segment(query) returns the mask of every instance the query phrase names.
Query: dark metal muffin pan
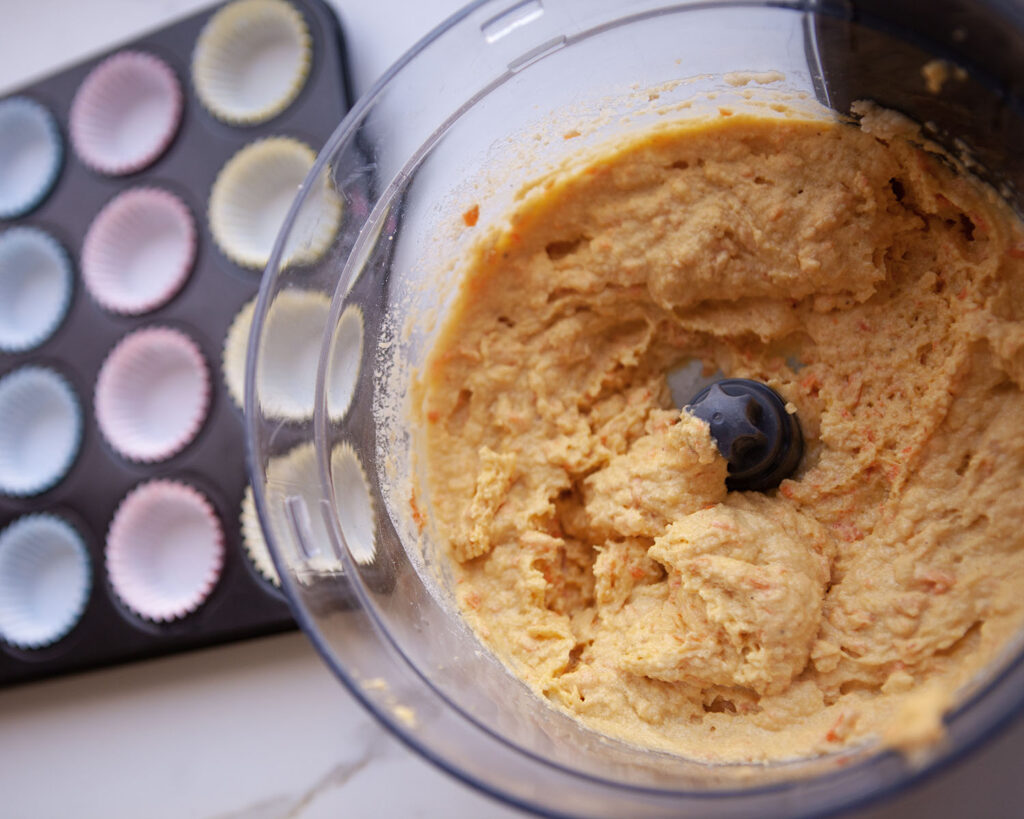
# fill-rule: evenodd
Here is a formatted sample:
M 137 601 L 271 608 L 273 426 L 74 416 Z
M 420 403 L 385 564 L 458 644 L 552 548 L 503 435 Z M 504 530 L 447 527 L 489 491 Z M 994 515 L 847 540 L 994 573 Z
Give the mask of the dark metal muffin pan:
M 27 513 L 49 511 L 68 520 L 86 540 L 92 565 L 92 594 L 79 622 L 66 637 L 42 649 L 22 650 L 0 641 L 0 686 L 74 671 L 171 653 L 295 628 L 284 595 L 260 576 L 245 554 L 238 521 L 246 479 L 243 415 L 228 393 L 221 370 L 222 344 L 235 313 L 258 292 L 259 273 L 240 268 L 223 255 L 211 239 L 206 217 L 209 192 L 219 170 L 241 147 L 266 136 L 294 136 L 318 151 L 347 111 L 350 98 L 344 43 L 337 17 L 319 0 L 289 0 L 303 15 L 312 39 L 312 61 L 308 78 L 297 98 L 280 114 L 256 126 L 233 127 L 218 120 L 200 105 L 191 84 L 190 64 L 195 38 L 219 5 L 134 40 L 52 76 L 12 92 L 40 102 L 56 117 L 65 145 L 64 163 L 54 189 L 39 207 L 20 218 L 0 223 L 0 232 L 15 225 L 34 225 L 47 231 L 67 249 L 75 268 L 73 301 L 61 326 L 43 345 L 21 354 L 0 353 L 0 377 L 27 364 L 48 365 L 66 377 L 77 393 L 85 417 L 81 449 L 66 477 L 50 490 L 30 498 L 0 497 L 0 530 Z M 225 561 L 218 583 L 195 614 L 161 625 L 138 618 L 117 599 L 107 579 L 103 553 L 105 537 L 118 503 L 135 485 L 153 478 L 179 479 L 201 490 L 214 506 L 225 533 Z M 128 462 L 113 451 L 97 430 L 92 402 L 98 370 L 109 351 L 126 333 L 153 324 L 180 328 L 199 344 L 211 373 L 212 393 L 209 413 L 197 437 L 180 453 L 153 466 Z M 190 277 L 180 292 L 167 305 L 139 317 L 116 316 L 102 310 L 82 285 L 79 263 L 85 231 L 100 209 L 118 193 L 140 185 L 154 185 L 178 195 L 191 209 L 198 231 L 197 258 Z M 181 126 L 170 148 L 154 163 L 138 173 L 120 177 L 104 177 L 83 166 L 68 143 L 68 117 L 72 98 L 84 77 L 107 56 L 127 48 L 149 52 L 165 60 L 175 70 L 186 99 Z

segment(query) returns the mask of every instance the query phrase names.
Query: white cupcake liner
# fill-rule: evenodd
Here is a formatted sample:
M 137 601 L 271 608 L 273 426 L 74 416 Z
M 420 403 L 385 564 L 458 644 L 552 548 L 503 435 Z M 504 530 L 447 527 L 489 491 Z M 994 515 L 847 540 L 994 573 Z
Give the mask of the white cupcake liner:
M 92 297 L 106 310 L 124 315 L 140 315 L 164 305 L 180 291 L 192 270 L 197 250 L 196 227 L 188 207 L 175 195 L 161 189 L 144 187 L 126 190 L 108 203 L 93 220 L 84 239 L 81 262 L 83 280 Z
M 102 174 L 123 176 L 149 166 L 166 151 L 178 130 L 182 116 L 183 100 L 180 85 L 172 69 L 162 60 L 151 54 L 138 51 L 120 51 L 97 65 L 84 80 L 75 95 L 70 109 L 70 137 L 76 153 L 83 163 Z
M 182 618 L 193 612 L 206 600 L 220 576 L 224 559 L 224 539 L 222 527 L 212 506 L 205 496 L 193 487 L 178 481 L 160 479 L 141 484 L 128 493 L 118 506 L 108 532 L 105 551 L 107 573 L 114 592 L 127 607 L 141 617 L 156 622 L 166 622 Z
M 50 193 L 59 175 L 63 160 L 63 143 L 54 118 L 44 106 L 26 97 L 12 97 L 0 101 L 0 219 L 14 219 L 36 208 Z
M 298 420 L 310 417 L 314 410 L 316 379 L 323 329 L 328 317 L 330 303 L 325 294 L 295 289 L 282 291 L 273 302 L 268 315 L 259 370 L 259 394 L 261 411 L 269 417 Z M 336 421 L 343 418 L 351 403 L 360 371 L 364 328 L 362 310 L 356 305 L 350 305 L 344 310 L 337 326 L 331 348 L 326 395 L 329 417 Z M 246 358 L 255 305 L 254 298 L 238 312 L 229 327 L 222 353 L 222 370 L 227 390 L 239 408 L 243 407 Z
M 281 551 L 285 563 L 297 580 L 306 584 L 319 577 L 341 574 L 344 570 L 334 546 L 321 510 L 322 488 L 316 452 L 312 443 L 304 443 L 268 462 L 266 472 L 266 498 L 267 524 L 273 541 Z M 332 450 L 330 466 L 334 508 L 351 557 L 358 565 L 368 565 L 373 562 L 376 552 L 376 514 L 365 472 L 351 447 L 343 442 Z M 297 542 L 290 508 L 297 497 L 305 511 L 303 525 L 306 541 L 302 546 Z M 251 526 L 259 526 L 253 511 Z
M 222 373 L 230 396 L 240 409 L 244 408 L 244 382 L 248 344 L 256 302 L 254 297 L 242 307 L 233 319 L 226 335 L 222 353 Z
M 330 299 L 322 292 L 297 289 L 282 290 L 274 299 L 269 307 L 260 346 L 260 355 L 257 367 L 258 395 L 261 411 L 268 417 L 290 420 L 303 420 L 311 417 L 314 410 L 317 371 L 324 331 L 328 321 L 330 306 Z
M 281 587 L 280 578 L 278 574 L 265 539 L 255 506 L 252 486 L 247 486 L 243 498 L 240 516 L 240 522 L 243 547 L 250 561 L 262 577 L 276 587 Z
M 335 447 L 331 456 L 331 478 L 335 505 L 341 530 L 353 561 L 360 565 L 369 565 L 374 561 L 376 553 L 376 512 L 368 478 L 356 452 L 348 443 L 342 442 Z
M 209 205 L 209 219 L 212 236 L 223 253 L 240 266 L 259 270 L 266 267 L 276 239 L 294 199 L 315 161 L 316 154 L 309 146 L 295 139 L 284 137 L 269 137 L 249 144 L 236 153 L 221 169 L 212 187 Z
M 334 332 L 327 374 L 326 395 L 328 414 L 332 420 L 340 420 L 344 418 L 352 402 L 360 373 L 362 360 L 364 329 L 364 322 L 362 310 L 358 305 L 352 304 L 344 308 Z
M 309 76 L 312 45 L 308 29 L 302 16 L 291 4 L 282 0 L 239 0 L 225 6 L 210 18 L 199 35 L 192 58 L 192 79 L 199 100 L 218 119 L 234 125 L 250 125 L 266 121 L 284 110 L 294 101 Z
M 266 472 L 266 496 L 267 522 L 273 541 L 282 553 L 285 564 L 300 582 L 307 583 L 319 576 L 342 574 L 343 566 L 334 551 L 321 510 L 320 502 L 322 495 L 320 476 L 313 443 L 304 443 L 294 448 L 287 453 L 270 459 Z M 288 507 L 291 498 L 298 498 L 304 511 L 303 531 L 307 536 L 304 545 L 297 544 L 295 529 Z
M 309 182 L 310 192 L 303 200 L 288 231 L 282 254 L 281 268 L 304 265 L 311 265 L 318 261 L 330 247 L 340 227 L 342 212 L 342 199 L 332 184 L 329 166 L 325 167 L 320 174 Z
M 142 462 L 154 462 L 167 459 L 179 452 L 195 438 L 207 415 L 210 401 L 210 381 L 206 364 L 198 345 L 182 331 L 160 326 L 144 328 L 123 337 L 108 355 L 101 368 L 96 384 L 95 403 L 97 424 L 109 444 L 126 459 Z
M 62 246 L 50 235 L 35 227 L 19 226 L 0 233 L 0 351 L 14 353 L 34 349 L 51 337 L 63 320 L 71 303 L 73 284 L 71 261 Z
M 82 414 L 77 397 L 65 378 L 49 368 L 29 364 L 0 378 L 0 493 L 12 496 L 30 496 L 39 494 L 54 486 L 66 476 L 79 450 L 82 436 Z
M 68 634 L 81 618 L 90 595 L 91 577 L 89 556 L 83 540 L 71 525 L 54 514 L 40 513 L 22 517 L 10 524 L 0 535 L 0 637 L 9 644 L 24 649 L 37 649 L 53 644 Z

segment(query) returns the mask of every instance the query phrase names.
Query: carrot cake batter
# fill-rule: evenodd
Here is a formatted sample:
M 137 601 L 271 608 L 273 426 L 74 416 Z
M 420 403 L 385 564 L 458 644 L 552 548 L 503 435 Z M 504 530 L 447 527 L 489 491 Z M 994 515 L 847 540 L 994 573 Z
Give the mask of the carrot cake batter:
M 527 189 L 506 222 L 482 231 L 457 298 L 416 385 L 415 402 L 430 515 L 452 560 L 459 607 L 485 644 L 540 695 L 598 732 L 705 760 L 771 760 L 819 754 L 872 738 L 909 748 L 935 739 L 956 690 L 990 664 L 1020 629 L 1024 603 L 1024 230 L 995 194 L 920 145 L 909 125 L 888 112 L 865 108 L 862 122 L 738 113 L 653 130 L 598 154 L 581 170 L 552 174 Z M 795 476 L 768 493 L 726 491 L 726 467 L 706 424 L 673 406 L 665 373 L 693 359 L 733 377 L 767 382 L 798 412 L 807 449 Z

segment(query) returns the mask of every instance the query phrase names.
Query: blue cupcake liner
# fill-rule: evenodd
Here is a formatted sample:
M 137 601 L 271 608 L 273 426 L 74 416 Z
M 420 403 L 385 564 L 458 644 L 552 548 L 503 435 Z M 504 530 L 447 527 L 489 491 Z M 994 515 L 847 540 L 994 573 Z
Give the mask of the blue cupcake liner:
M 39 346 L 52 336 L 63 320 L 72 301 L 73 276 L 70 258 L 61 245 L 46 232 L 35 227 L 19 226 L 0 233 L 0 352 L 22 352 Z
M 58 127 L 51 113 L 42 105 L 26 97 L 19 96 L 0 100 L 0 219 L 14 219 L 27 213 L 40 205 L 52 189 L 59 175 L 64 156 L 63 143 Z
M 37 649 L 53 644 L 68 634 L 79 621 L 85 609 L 91 590 L 91 567 L 88 552 L 83 539 L 69 523 L 53 514 L 39 513 L 20 517 L 0 533 L 0 637 L 9 644 L 24 649 Z
M 80 448 L 83 422 L 80 404 L 72 388 L 63 376 L 46 367 L 29 364 L 0 378 L 0 494 L 21 497 L 37 495 L 56 485 L 66 476 Z

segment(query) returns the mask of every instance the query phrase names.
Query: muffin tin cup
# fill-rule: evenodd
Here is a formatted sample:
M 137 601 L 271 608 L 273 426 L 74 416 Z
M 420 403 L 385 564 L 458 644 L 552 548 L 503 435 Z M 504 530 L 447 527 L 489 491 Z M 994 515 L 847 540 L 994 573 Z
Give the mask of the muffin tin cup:
M 53 487 L 65 477 L 79 451 L 82 435 L 82 415 L 78 400 L 72 388 L 65 378 L 50 368 L 28 364 L 0 378 L 0 494 L 17 497 L 25 497 L 37 495 Z
M 127 335 L 115 346 L 102 365 L 96 385 L 95 408 L 98 426 L 109 444 L 126 459 L 145 463 L 165 460 L 178 453 L 195 438 L 208 412 L 211 388 L 207 366 L 199 348 L 191 338 L 179 330 L 161 326 L 144 328 Z
M 0 233 L 0 352 L 18 353 L 33 349 L 44 343 L 57 329 L 63 320 L 71 303 L 73 290 L 73 277 L 70 259 L 59 243 L 46 232 L 34 227 L 18 226 Z
M 316 153 L 306 144 L 290 137 L 268 137 L 249 144 L 232 156 L 219 172 L 212 188 L 209 204 L 209 225 L 212 236 L 224 255 L 240 266 L 256 270 L 263 269 L 269 261 L 275 240 L 299 189 L 314 164 Z
M 142 51 L 126 50 L 114 54 L 95 67 L 82 83 L 75 96 L 70 110 L 70 137 L 76 154 L 83 163 L 102 174 L 120 176 L 138 171 L 150 165 L 167 150 L 177 132 L 182 117 L 183 97 L 179 82 L 173 70 L 160 58 Z
M 114 592 L 127 608 L 144 619 L 159 623 L 180 619 L 194 612 L 206 600 L 219 578 L 224 563 L 224 533 L 212 505 L 197 489 L 178 481 L 161 479 L 147 482 L 133 489 L 118 506 L 108 532 L 105 550 L 107 574 Z
M 96 301 L 106 310 L 119 314 L 138 315 L 149 312 L 165 304 L 177 294 L 188 278 L 195 261 L 197 246 L 196 227 L 188 207 L 175 195 L 158 188 L 145 187 L 129 189 L 117 196 L 104 207 L 90 225 L 84 241 L 82 255 L 82 276 L 87 289 Z
M 63 145 L 57 125 L 52 115 L 44 106 L 27 97 L 15 96 L 0 101 L 0 219 L 5 220 L 17 218 L 35 209 L 49 194 L 58 178 L 63 160 Z
M 244 126 L 256 124 L 274 117 L 292 103 L 308 78 L 312 55 L 312 44 L 308 29 L 301 13 L 286 0 L 238 0 L 227 5 L 211 17 L 198 38 L 192 61 L 192 77 L 197 97 L 211 114 L 229 124 Z
M 87 548 L 81 537 L 69 523 L 52 514 L 38 513 L 19 518 L 0 533 L 0 639 L 20 649 L 33 650 L 49 646 L 66 636 L 78 623 L 87 604 L 91 587 L 91 570 Z
M 330 299 L 320 291 L 294 289 L 280 292 L 269 308 L 266 326 L 267 341 L 256 375 L 260 385 L 261 411 L 268 416 L 293 421 L 299 421 L 313 417 L 317 372 L 322 341 L 322 328 L 326 322 L 330 308 Z

